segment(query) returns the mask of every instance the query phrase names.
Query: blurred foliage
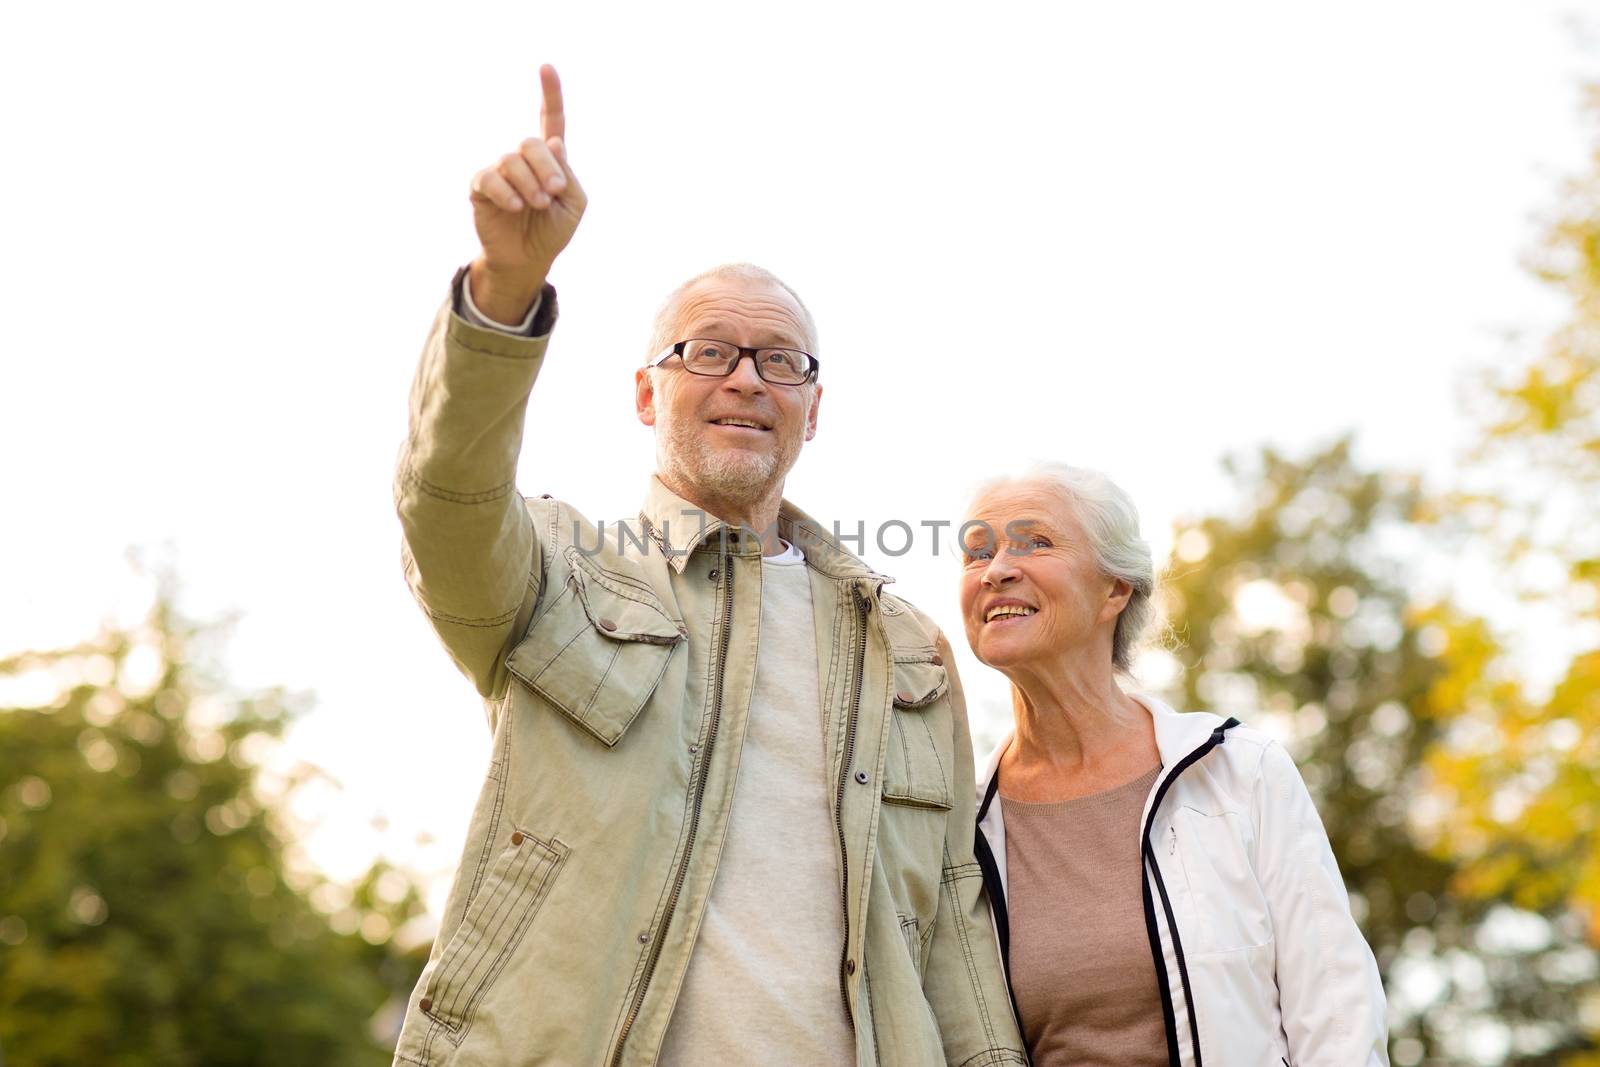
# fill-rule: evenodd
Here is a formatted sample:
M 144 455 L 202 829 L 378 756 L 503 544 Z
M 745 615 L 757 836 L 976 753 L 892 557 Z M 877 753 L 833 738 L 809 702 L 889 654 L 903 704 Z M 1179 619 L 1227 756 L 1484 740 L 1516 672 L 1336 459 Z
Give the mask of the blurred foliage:
M 1362 471 L 1346 441 L 1299 462 L 1267 449 L 1253 462 L 1230 465 L 1245 502 L 1240 515 L 1207 517 L 1177 529 L 1166 594 L 1181 673 L 1182 705 L 1232 714 L 1285 740 L 1317 802 L 1352 895 L 1352 904 L 1385 977 L 1392 1008 L 1391 1049 L 1396 1065 L 1480 1063 L 1472 1051 L 1500 1042 L 1509 1046 L 1502 1062 L 1523 1067 L 1562 1063 L 1563 1055 L 1595 1047 L 1575 1021 L 1579 1000 L 1600 991 L 1582 927 L 1565 908 L 1504 891 L 1480 892 L 1448 849 L 1438 847 L 1449 806 L 1428 760 L 1447 729 L 1438 705 L 1472 655 L 1462 634 L 1486 634 L 1483 623 L 1412 607 L 1408 563 L 1421 550 L 1414 521 L 1428 502 L 1415 478 Z
M 423 910 L 415 882 L 380 862 L 354 887 L 333 885 L 312 872 L 294 870 L 278 811 L 308 771 L 271 775 L 260 764 L 292 718 L 292 703 L 278 692 L 231 698 L 197 663 L 208 632 L 179 619 L 163 593 L 143 624 L 72 649 L 0 659 L 0 683 L 59 694 L 37 706 L 0 709 L 0 1045 L 7 1063 L 37 1067 L 389 1063 L 397 1010 L 425 960 L 426 944 L 407 954 L 391 944 L 391 932 Z
M 1600 653 L 1600 281 L 1600 141 L 1597 135 L 1586 172 L 1566 185 L 1529 266 L 1563 296 L 1567 317 L 1508 368 L 1484 377 L 1472 397 L 1483 440 L 1465 476 L 1466 487 L 1440 507 L 1446 525 L 1455 527 L 1465 545 L 1490 546 L 1495 581 L 1552 636 L 1560 667 L 1554 679 L 1526 676 L 1527 643 L 1517 634 L 1443 613 L 1435 622 L 1447 636 L 1447 670 L 1430 697 L 1430 712 L 1447 730 L 1428 760 L 1449 803 L 1440 846 L 1463 864 L 1462 885 L 1475 895 L 1507 897 L 1523 908 L 1548 909 L 1565 902 L 1587 917 L 1590 942 L 1600 945 Z M 1591 115 L 1600 119 L 1600 89 L 1591 90 Z
M 1546 337 L 1532 358 L 1516 367 L 1508 377 L 1487 382 L 1486 428 L 1491 452 L 1504 447 L 1523 459 L 1533 459 L 1574 486 L 1600 487 L 1600 132 L 1598 128 L 1586 172 L 1567 182 L 1529 264 L 1535 275 L 1559 292 L 1569 305 L 1569 318 Z M 1591 550 L 1600 544 L 1592 534 L 1580 545 L 1570 541 L 1561 547 L 1579 550 L 1570 562 L 1589 565 L 1581 577 L 1588 583 L 1600 577 L 1594 571 L 1600 560 Z M 1600 85 L 1589 89 L 1588 109 L 1592 121 L 1600 128 Z M 1591 599 L 1588 609 L 1592 615 L 1600 606 Z
M 1205 518 L 1177 529 L 1170 590 L 1184 702 L 1239 716 L 1286 738 L 1318 803 L 1389 992 L 1394 1063 L 1600 1066 L 1600 618 L 1600 142 L 1597 135 L 1587 172 L 1565 186 L 1529 266 L 1564 298 L 1566 319 L 1476 382 L 1469 398 L 1480 436 L 1450 492 L 1427 494 L 1412 477 L 1360 470 L 1346 441 L 1299 462 L 1269 451 L 1233 470 L 1246 504 L 1241 514 Z M 1457 585 L 1428 590 L 1418 575 L 1446 560 Z M 1600 90 L 1592 91 L 1591 111 L 1600 118 Z

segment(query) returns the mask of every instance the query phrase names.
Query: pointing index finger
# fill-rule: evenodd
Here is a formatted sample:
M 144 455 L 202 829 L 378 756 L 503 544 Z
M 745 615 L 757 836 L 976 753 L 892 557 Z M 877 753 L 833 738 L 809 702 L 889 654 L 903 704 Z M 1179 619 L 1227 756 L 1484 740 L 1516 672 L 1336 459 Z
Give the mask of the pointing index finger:
M 564 107 L 561 86 L 558 74 L 553 66 L 546 64 L 540 67 L 540 76 L 542 88 L 542 101 L 540 115 L 543 136 L 547 141 L 553 137 L 565 138 L 565 124 Z

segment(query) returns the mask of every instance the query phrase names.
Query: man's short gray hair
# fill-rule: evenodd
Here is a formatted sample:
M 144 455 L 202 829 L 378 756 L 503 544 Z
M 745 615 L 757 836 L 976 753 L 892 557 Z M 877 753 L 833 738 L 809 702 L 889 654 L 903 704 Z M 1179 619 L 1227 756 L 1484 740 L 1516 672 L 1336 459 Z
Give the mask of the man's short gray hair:
M 1060 496 L 1083 528 L 1099 570 L 1107 576 L 1129 582 L 1133 594 L 1116 621 L 1112 654 L 1114 669 L 1129 673 L 1134 653 L 1155 615 L 1154 598 L 1157 580 L 1149 544 L 1140 537 L 1138 511 L 1130 495 L 1101 472 L 1060 463 L 1040 462 L 1017 474 L 998 477 L 981 484 L 974 494 L 973 502 L 1004 486 L 1037 485 Z
M 804 343 L 808 352 L 817 355 L 817 329 L 810 311 L 797 292 L 769 270 L 753 264 L 740 262 L 720 265 L 700 273 L 679 285 L 667 298 L 656 315 L 648 351 L 645 356 L 646 361 L 652 360 L 681 338 L 676 337 L 680 309 L 684 297 L 699 283 L 713 279 L 738 279 L 768 284 L 782 289 L 794 299 L 801 313 L 801 321 L 805 331 Z

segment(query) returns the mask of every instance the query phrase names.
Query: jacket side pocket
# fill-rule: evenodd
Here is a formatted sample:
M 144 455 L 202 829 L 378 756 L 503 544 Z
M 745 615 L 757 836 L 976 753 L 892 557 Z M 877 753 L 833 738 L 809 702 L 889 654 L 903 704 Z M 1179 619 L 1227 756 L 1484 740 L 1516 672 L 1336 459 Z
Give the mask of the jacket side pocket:
M 477 1006 L 518 945 L 549 892 L 568 855 L 568 848 L 555 838 L 545 842 L 521 830 L 514 830 L 467 908 L 461 922 L 444 949 L 430 977 L 419 1005 L 422 1011 L 445 1028 L 448 1039 L 458 1046 L 470 1027 Z
M 909 955 L 919 979 L 924 976 L 931 939 L 933 925 L 936 920 L 930 918 L 925 925 L 916 915 L 898 915 L 901 932 Z

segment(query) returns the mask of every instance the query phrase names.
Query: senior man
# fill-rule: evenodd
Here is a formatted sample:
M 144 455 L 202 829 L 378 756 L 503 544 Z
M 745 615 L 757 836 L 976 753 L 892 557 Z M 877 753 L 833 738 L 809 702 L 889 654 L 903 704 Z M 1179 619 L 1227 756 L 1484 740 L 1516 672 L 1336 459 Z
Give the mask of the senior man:
M 543 132 L 474 178 L 471 197 L 482 253 L 459 275 L 430 335 L 412 391 L 410 433 L 396 475 L 407 581 L 447 649 L 486 700 L 494 750 L 435 946 L 409 1003 L 395 1062 L 424 1065 L 871 1064 L 890 1066 L 1024 1064 L 973 860 L 973 770 L 964 708 L 948 646 L 937 628 L 781 495 L 786 474 L 816 429 L 820 392 L 812 317 L 794 292 L 759 267 L 720 268 L 679 287 L 659 314 L 651 361 L 635 375 L 638 418 L 655 429 L 657 467 L 636 521 L 598 529 L 563 501 L 520 498 L 513 485 L 526 407 L 557 312 L 547 272 L 574 232 L 587 201 L 567 161 L 560 83 L 543 67 Z

